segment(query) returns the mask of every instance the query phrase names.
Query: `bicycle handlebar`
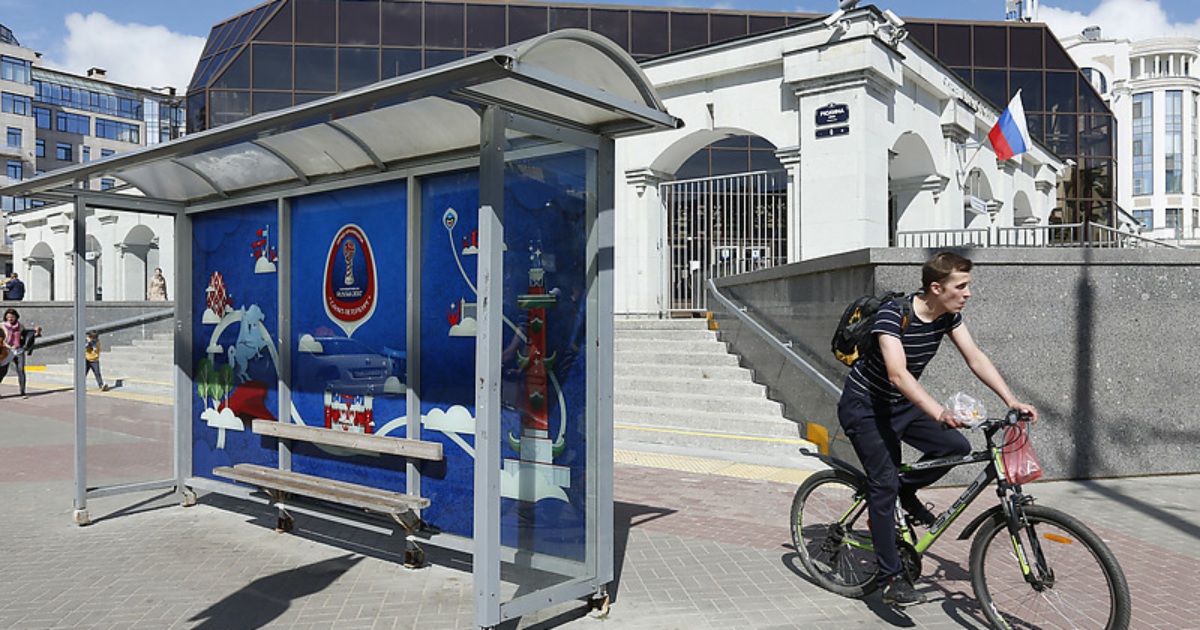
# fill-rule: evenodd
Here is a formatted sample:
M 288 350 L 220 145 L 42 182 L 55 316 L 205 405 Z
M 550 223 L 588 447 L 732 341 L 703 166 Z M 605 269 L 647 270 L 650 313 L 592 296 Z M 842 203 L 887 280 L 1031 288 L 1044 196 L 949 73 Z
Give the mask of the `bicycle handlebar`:
M 1015 409 L 1009 409 L 1003 418 L 990 418 L 983 422 L 970 428 L 974 430 L 993 430 L 1007 426 L 1011 426 L 1021 422 L 1027 422 L 1032 420 L 1032 414 Z

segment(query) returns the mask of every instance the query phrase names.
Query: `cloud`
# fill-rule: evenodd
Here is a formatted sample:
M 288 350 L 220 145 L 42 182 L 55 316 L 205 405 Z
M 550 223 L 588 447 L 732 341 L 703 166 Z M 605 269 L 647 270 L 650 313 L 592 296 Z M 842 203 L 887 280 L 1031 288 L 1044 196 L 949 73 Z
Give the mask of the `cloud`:
M 1057 8 L 1043 3 L 1038 11 L 1038 19 L 1047 24 L 1059 39 L 1079 34 L 1086 27 L 1095 25 L 1101 27 L 1101 35 L 1106 39 L 1128 39 L 1135 40 L 1175 36 L 1200 37 L 1200 19 L 1190 23 L 1172 23 L 1158 0 L 1104 0 L 1089 14 Z
M 88 69 L 98 67 L 107 70 L 107 79 L 114 82 L 143 88 L 173 86 L 182 94 L 186 89 L 205 42 L 204 38 L 175 33 L 162 26 L 150 26 L 134 23 L 117 23 L 102 13 L 94 12 L 85 16 L 79 13 L 68 14 L 64 20 L 69 33 L 62 44 L 61 58 L 47 59 L 46 65 L 72 73 L 85 74 Z

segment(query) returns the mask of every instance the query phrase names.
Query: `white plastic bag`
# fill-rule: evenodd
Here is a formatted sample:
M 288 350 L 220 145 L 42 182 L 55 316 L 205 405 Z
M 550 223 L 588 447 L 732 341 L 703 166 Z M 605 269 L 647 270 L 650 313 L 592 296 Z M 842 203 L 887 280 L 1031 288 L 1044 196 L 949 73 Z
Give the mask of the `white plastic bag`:
M 945 403 L 945 407 L 952 413 L 956 420 L 965 426 L 973 427 L 987 420 L 987 412 L 983 403 L 960 391 L 951 396 Z

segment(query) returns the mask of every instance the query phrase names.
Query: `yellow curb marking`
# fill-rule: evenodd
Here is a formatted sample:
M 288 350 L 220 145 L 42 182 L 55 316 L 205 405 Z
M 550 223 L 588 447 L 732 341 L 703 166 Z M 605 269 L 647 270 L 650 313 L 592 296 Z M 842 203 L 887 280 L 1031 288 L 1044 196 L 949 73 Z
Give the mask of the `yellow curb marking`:
M 614 461 L 618 463 L 685 472 L 707 474 L 750 480 L 755 479 L 794 485 L 802 483 L 813 471 L 789 469 L 696 457 L 619 449 L 614 449 Z

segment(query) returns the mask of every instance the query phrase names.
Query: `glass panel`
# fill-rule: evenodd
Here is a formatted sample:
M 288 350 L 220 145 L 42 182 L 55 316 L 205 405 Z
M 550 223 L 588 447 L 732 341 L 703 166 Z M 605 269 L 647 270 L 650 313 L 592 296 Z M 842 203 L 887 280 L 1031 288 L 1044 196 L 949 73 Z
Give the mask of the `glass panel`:
M 418 47 L 422 45 L 422 2 L 382 2 L 381 6 L 382 44 L 387 45 Z
M 89 488 L 167 480 L 173 477 L 174 391 L 175 360 L 173 318 L 103 329 L 82 341 L 85 352 L 96 359 L 84 365 L 87 395 L 86 474 Z M 88 215 L 86 229 L 83 297 L 88 301 L 85 330 L 95 330 L 107 324 L 172 307 L 165 299 L 175 299 L 175 265 L 170 248 L 160 249 L 159 242 L 171 242 L 175 227 L 173 217 L 107 210 Z M 47 368 L 31 375 L 34 380 L 56 384 L 36 395 L 44 402 L 21 409 L 10 403 L 5 408 L 5 418 L 37 429 L 15 437 L 35 441 L 41 447 L 71 452 L 73 443 L 72 416 L 74 369 L 67 366 L 78 346 L 71 342 L 37 347 L 25 360 Z M 74 296 L 75 270 L 58 251 L 40 239 L 30 249 L 26 267 L 18 270 L 26 288 L 25 300 L 46 303 L 33 309 L 19 308 L 19 322 L 27 331 L 41 325 L 45 334 L 65 332 L 53 324 L 65 324 L 71 331 L 72 302 L 47 303 L 50 299 L 69 300 Z M 163 269 L 165 296 L 156 293 L 153 301 L 147 301 L 147 292 L 157 267 Z M 3 392 L 6 398 L 16 393 L 18 368 L 10 364 Z M 69 279 L 70 294 L 55 294 L 55 282 Z M 90 395 L 103 387 L 112 390 L 116 396 Z
M 191 332 L 193 365 L 187 366 L 193 376 L 192 459 L 194 476 L 211 478 L 214 467 L 246 462 L 277 468 L 279 453 L 273 441 L 264 440 L 249 430 L 253 419 L 274 420 L 281 418 L 277 384 L 281 376 L 278 363 L 279 351 L 272 340 L 279 338 L 278 277 L 276 270 L 279 237 L 276 204 L 267 202 L 196 215 L 193 220 L 191 296 L 195 308 Z M 251 257 L 247 255 L 247 244 L 254 244 Z
M 1010 90 L 1014 95 L 1019 89 L 1022 93 L 1022 102 L 1027 112 L 1044 111 L 1043 73 L 1039 71 L 1011 71 L 1009 76 Z
M 973 74 L 974 78 L 973 84 L 976 90 L 987 99 L 999 110 L 1003 110 L 1010 99 L 1006 84 L 1006 72 L 1002 70 L 975 70 Z
M 598 9 L 591 9 L 591 30 L 612 40 L 623 49 L 629 51 L 629 12 L 624 10 Z
M 213 26 L 206 40 L 205 46 L 201 53 L 201 59 L 214 53 L 217 50 L 216 45 L 220 37 L 224 35 L 223 30 L 230 24 L 227 22 Z
M 335 90 L 336 84 L 336 50 L 330 47 L 295 46 L 295 89 L 306 91 L 322 91 L 331 92 Z
M 709 14 L 703 13 L 691 13 L 671 12 L 670 17 L 670 51 L 676 51 L 704 46 L 709 43 L 708 26 Z
M 1007 53 L 1006 28 L 1002 26 L 974 26 L 973 58 L 975 67 L 982 67 L 1003 68 L 1007 66 Z
M 408 236 L 406 181 L 398 181 L 300 197 L 292 201 L 291 250 L 318 254 L 293 256 L 290 261 L 291 373 L 291 422 L 354 433 L 408 437 L 406 393 L 407 367 L 407 250 Z M 405 459 L 393 456 L 336 453 L 304 443 L 294 449 L 293 470 L 394 491 L 406 489 Z
M 955 26 L 940 24 L 937 27 L 937 57 L 950 66 L 971 66 L 971 26 Z
M 1041 68 L 1043 63 L 1042 44 L 1042 29 L 1038 27 L 1014 27 L 1009 27 L 1010 57 L 1010 65 L 1014 68 Z
M 574 28 L 589 29 L 589 20 L 588 9 L 553 7 L 550 7 L 550 31 L 566 28 Z
M 307 43 L 335 43 L 336 31 L 336 0 L 292 0 L 295 4 L 295 21 L 296 41 Z
M 1080 72 L 1078 84 L 1080 99 L 1079 111 L 1087 113 L 1108 113 L 1109 109 L 1105 106 L 1101 97 L 1096 94 L 1096 89 L 1088 79 L 1084 73 Z
M 293 42 L 292 26 L 293 22 L 291 0 L 284 0 L 280 9 L 255 36 L 255 41 L 284 42 Z
M 1047 111 L 1064 112 L 1076 112 L 1076 101 L 1075 94 L 1078 72 L 1047 72 L 1045 81 L 1046 95 L 1046 107 Z
M 1069 156 L 1077 154 L 1076 134 L 1076 116 L 1069 114 L 1058 114 L 1052 113 L 1044 116 L 1045 126 L 1045 142 L 1050 150 L 1060 156 Z
M 1078 117 L 1080 126 L 1079 133 L 1079 154 L 1085 156 L 1092 156 L 1109 157 L 1112 149 L 1110 123 L 1111 117 L 1107 115 L 1097 114 L 1095 115 L 1082 115 Z M 1181 153 L 1176 153 L 1180 162 L 1182 159 Z M 1171 155 L 1171 150 L 1168 146 L 1167 153 Z
M 195 133 L 207 129 L 207 121 L 206 92 L 198 92 L 187 95 L 187 133 Z
M 668 52 L 670 40 L 669 35 L 669 21 L 667 11 L 631 11 L 631 53 L 641 55 L 660 55 Z
M 213 88 L 221 89 L 236 88 L 250 88 L 250 50 L 246 48 L 238 51 L 237 55 L 220 76 L 213 83 Z
M 471 4 L 466 6 L 466 47 L 488 50 L 506 45 L 504 24 L 506 19 L 504 6 Z
M 464 6 L 460 4 L 439 4 L 431 3 L 425 5 L 425 45 L 430 47 L 445 48 L 464 48 Z
M 278 90 L 288 90 L 292 89 L 293 70 L 292 65 L 292 45 L 274 45 L 254 44 L 253 49 L 253 83 L 255 89 Z
M 1044 36 L 1045 59 L 1046 69 L 1065 69 L 1072 70 L 1077 67 L 1048 28 L 1043 30 Z
M 246 118 L 250 115 L 250 93 L 246 91 L 235 91 L 211 90 L 209 94 L 210 120 L 211 128 Z
M 548 32 L 549 10 L 545 7 L 509 5 L 509 42 L 513 43 L 525 40 Z
M 787 26 L 786 18 L 782 16 L 778 17 L 768 16 L 749 16 L 749 30 L 751 34 L 760 33 L 779 29 Z
M 218 35 L 216 42 L 213 47 L 213 50 L 219 52 L 229 48 L 231 42 L 236 41 L 236 35 L 244 25 L 245 21 L 248 16 L 244 15 L 235 19 L 231 19 Z
M 909 39 L 919 44 L 928 51 L 932 53 L 936 50 L 936 45 L 935 26 L 932 24 L 921 24 L 909 22 L 904 26 L 909 34 Z
M 502 461 L 500 515 L 501 545 L 516 550 L 515 562 L 501 564 L 501 580 L 516 587 L 515 596 L 592 575 L 596 570 L 594 549 L 596 531 L 594 459 L 590 449 L 596 429 L 588 424 L 587 323 L 588 285 L 588 237 L 593 227 L 587 201 L 595 190 L 595 180 L 587 174 L 594 160 L 586 151 L 570 150 L 556 154 L 512 161 L 507 164 L 504 233 L 506 252 L 504 268 L 504 372 L 509 378 L 502 387 L 501 434 L 510 438 L 500 448 Z
M 340 0 L 339 5 L 339 43 L 343 45 L 377 45 L 380 40 L 380 7 L 381 3 L 377 0 Z
M 726 15 L 719 15 L 715 14 L 710 17 L 711 31 L 711 38 L 713 42 L 723 41 L 728 39 L 732 39 L 744 36 L 748 33 L 748 16 Z
M 257 114 L 269 111 L 274 111 L 286 108 L 292 106 L 292 96 L 291 92 L 259 92 L 257 91 L 253 93 L 253 114 Z
M 381 78 L 385 79 L 403 75 L 420 70 L 422 66 L 422 51 L 418 49 L 383 49 L 381 53 Z
M 442 50 L 425 50 L 425 68 L 433 67 L 461 59 L 465 57 L 465 51 L 453 50 L 448 51 Z
M 379 78 L 379 48 L 353 48 L 343 47 L 338 49 L 338 91 L 345 91 L 365 85 L 377 82 Z

